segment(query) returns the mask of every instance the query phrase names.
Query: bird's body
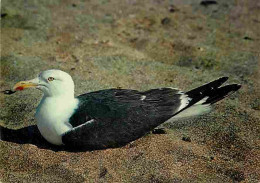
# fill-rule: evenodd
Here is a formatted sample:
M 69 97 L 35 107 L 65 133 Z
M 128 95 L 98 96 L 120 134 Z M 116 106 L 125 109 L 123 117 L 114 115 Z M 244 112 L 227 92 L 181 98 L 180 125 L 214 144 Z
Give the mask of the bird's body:
M 153 89 L 146 91 L 141 91 L 125 89 L 110 89 L 97 91 L 84 94 L 74 98 L 74 83 L 70 76 L 65 72 L 58 70 L 49 70 L 43 72 L 36 78 L 27 82 L 21 82 L 15 85 L 14 90 L 19 90 L 29 87 L 35 87 L 43 91 L 44 95 L 37 109 L 36 115 L 37 125 L 43 137 L 52 144 L 79 147 L 99 149 L 110 147 L 116 147 L 124 145 L 141 137 L 161 124 L 165 122 L 177 120 L 177 119 L 200 115 L 210 111 L 212 104 L 220 100 L 229 94 L 239 89 L 241 86 L 236 84 L 219 87 L 229 78 L 223 77 L 214 81 L 185 93 L 173 88 L 165 88 Z
M 160 89 L 157 89 L 141 92 L 135 90 L 117 89 L 111 89 L 88 93 L 77 97 L 79 100 L 79 105 L 77 109 L 70 119 L 69 121 L 75 129 L 63 136 L 63 142 L 66 144 L 80 146 L 88 146 L 91 148 L 100 148 L 110 146 L 120 146 L 137 139 L 141 137 L 154 128 L 171 118 L 180 108 L 181 98 L 182 94 L 177 90 L 169 88 L 164 88 Z M 80 129 L 76 127 L 83 124 Z

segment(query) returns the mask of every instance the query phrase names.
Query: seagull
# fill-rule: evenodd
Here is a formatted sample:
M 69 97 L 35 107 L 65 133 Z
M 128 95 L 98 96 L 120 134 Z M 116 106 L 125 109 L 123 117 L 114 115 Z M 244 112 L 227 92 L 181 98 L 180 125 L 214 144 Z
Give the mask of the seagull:
M 87 93 L 74 97 L 74 83 L 72 77 L 64 71 L 52 69 L 41 72 L 36 78 L 31 80 L 18 82 L 13 88 L 11 93 L 29 88 L 35 88 L 41 90 L 44 94 L 37 108 L 35 115 L 37 126 L 42 136 L 51 144 L 62 146 L 63 145 L 71 147 L 80 147 L 92 149 L 100 149 L 123 146 L 143 136 L 163 123 L 172 122 L 204 114 L 210 111 L 213 104 L 238 90 L 242 86 L 238 84 L 232 84 L 220 87 L 222 84 L 228 80 L 228 77 L 223 77 L 186 92 L 181 91 L 175 88 L 164 88 L 152 89 L 145 91 L 141 91 L 129 89 L 118 89 L 114 88 L 101 90 Z

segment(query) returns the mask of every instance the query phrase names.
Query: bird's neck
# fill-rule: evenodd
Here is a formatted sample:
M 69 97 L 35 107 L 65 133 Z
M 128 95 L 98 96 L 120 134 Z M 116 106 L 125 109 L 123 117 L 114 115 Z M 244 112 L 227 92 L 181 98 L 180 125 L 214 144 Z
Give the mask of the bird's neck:
M 48 111 L 49 114 L 53 114 L 57 115 L 57 111 L 58 113 L 65 112 L 72 112 L 75 107 L 76 109 L 76 105 L 78 100 L 73 97 L 75 96 L 71 95 L 66 95 L 52 96 L 44 95 L 38 107 L 38 108 L 42 108 Z
M 69 123 L 69 119 L 76 109 L 78 105 L 78 100 L 75 98 L 71 96 L 63 96 L 65 95 L 53 97 L 47 96 L 44 95 L 37 109 L 35 116 L 37 121 L 37 125 L 43 137 L 48 141 L 53 144 L 60 145 L 62 144 L 61 137 L 61 135 L 72 128 L 72 127 Z
M 49 98 L 58 99 L 62 99 L 73 100 L 75 98 L 74 95 L 75 94 L 68 94 L 56 95 L 52 95 L 44 94 L 43 99 L 47 98 L 45 99 Z

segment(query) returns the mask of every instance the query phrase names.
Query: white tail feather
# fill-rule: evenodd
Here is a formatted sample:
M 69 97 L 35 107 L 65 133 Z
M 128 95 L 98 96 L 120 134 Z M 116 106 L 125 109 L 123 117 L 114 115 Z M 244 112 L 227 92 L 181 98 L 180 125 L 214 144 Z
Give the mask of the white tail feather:
M 180 120 L 184 120 L 190 118 L 205 114 L 211 111 L 211 107 L 210 104 L 203 104 L 207 99 L 209 97 L 206 97 L 199 101 L 195 104 L 188 108 L 184 110 L 178 114 L 174 116 L 165 122 L 166 123 Z
M 181 104 L 177 111 L 177 112 L 181 110 L 186 107 L 189 103 L 191 99 L 192 98 L 190 98 L 185 94 L 181 91 L 179 91 L 178 94 L 182 94 L 180 96 L 180 100 Z

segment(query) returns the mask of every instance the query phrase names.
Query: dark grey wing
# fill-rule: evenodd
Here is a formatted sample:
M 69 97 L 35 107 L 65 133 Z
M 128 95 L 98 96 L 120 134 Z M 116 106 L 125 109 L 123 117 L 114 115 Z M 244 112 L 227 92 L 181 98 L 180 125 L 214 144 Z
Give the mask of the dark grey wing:
M 121 146 L 126 144 L 141 137 L 151 130 L 172 117 L 174 113 L 178 110 L 181 104 L 181 94 L 178 90 L 169 88 L 163 88 L 159 89 L 155 89 L 143 92 L 141 92 L 134 90 L 112 89 L 99 91 L 85 94 L 78 97 L 80 102 L 78 108 L 69 121 L 74 128 L 70 131 L 64 134 L 62 138 L 64 144 L 74 146 L 83 146 L 92 149 L 96 149 Z

